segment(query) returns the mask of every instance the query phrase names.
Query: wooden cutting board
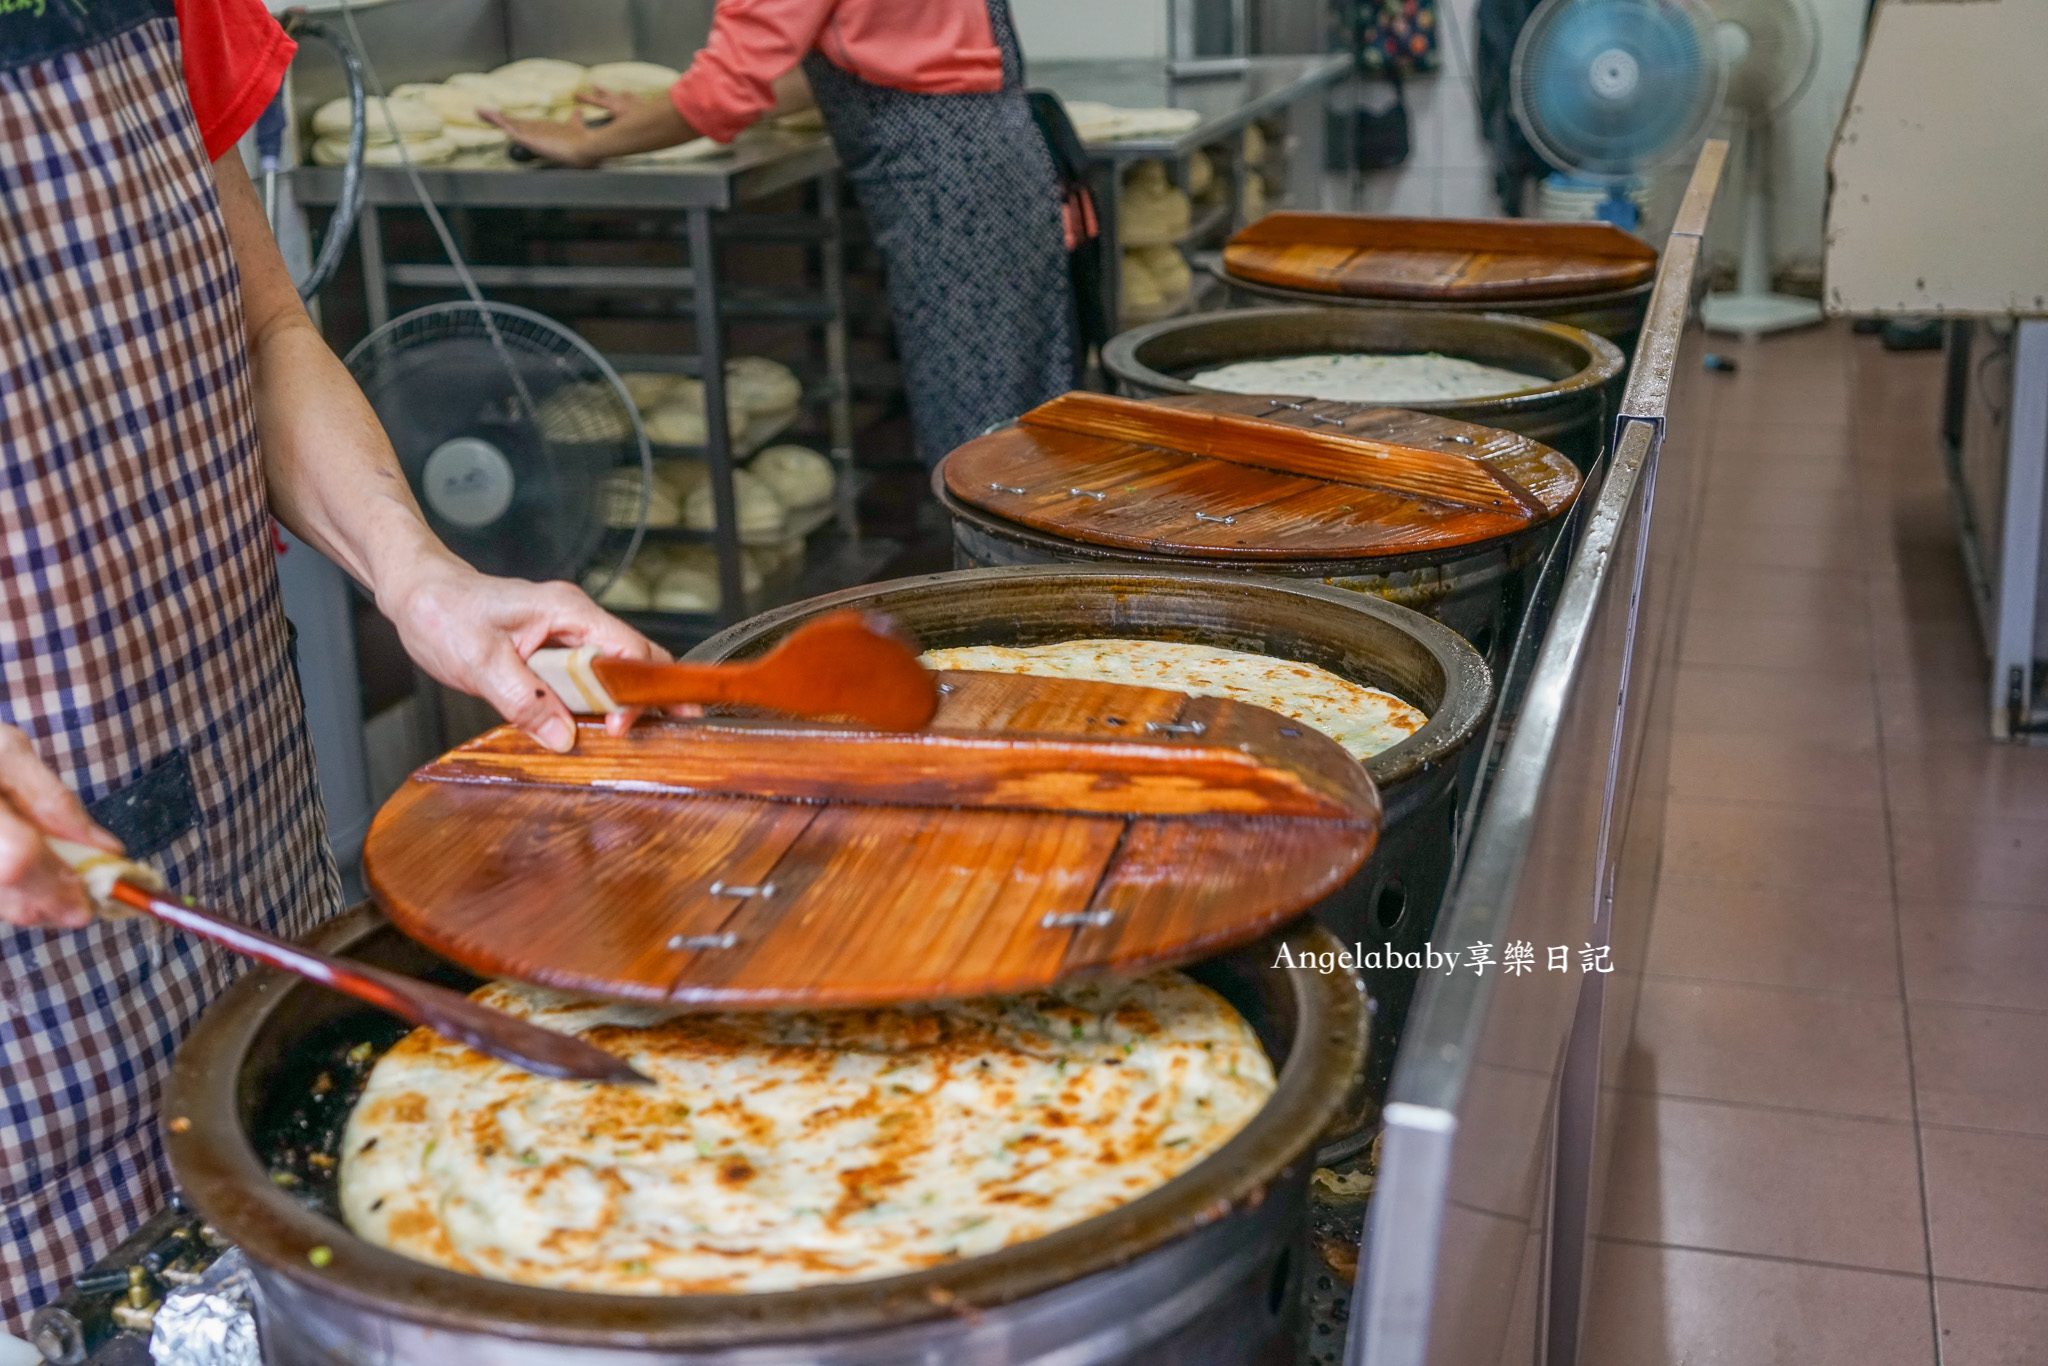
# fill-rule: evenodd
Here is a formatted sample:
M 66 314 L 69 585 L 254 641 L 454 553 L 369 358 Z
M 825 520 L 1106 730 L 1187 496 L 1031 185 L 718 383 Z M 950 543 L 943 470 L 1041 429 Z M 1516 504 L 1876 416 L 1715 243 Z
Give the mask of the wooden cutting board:
M 1192 961 L 1251 940 L 1337 888 L 1366 860 L 1377 838 L 1380 804 L 1366 771 L 1320 732 L 1257 707 L 1151 689 L 1004 674 L 944 673 L 939 711 L 925 731 L 901 733 L 734 719 L 642 722 L 620 739 L 586 723 L 574 754 L 554 755 L 504 726 L 419 769 L 375 817 L 364 849 L 365 876 L 384 911 L 409 936 L 473 971 L 604 996 L 708 1008 L 849 1006 L 1034 990 L 1076 975 L 1127 974 Z
M 1222 253 L 1225 273 L 1255 282 L 1292 289 L 1356 297 L 1456 302 L 1511 301 L 1606 293 L 1638 286 L 1653 277 L 1658 255 L 1650 246 L 1610 224 L 1511 219 L 1455 220 L 1280 211 L 1266 216 L 1232 236 Z
M 1541 526 L 1571 504 L 1583 478 L 1567 457 L 1524 436 L 1422 413 L 1356 404 L 1238 395 L 1192 395 L 1144 402 L 1076 392 L 1027 412 L 1015 425 L 972 440 L 947 456 L 941 474 L 950 495 L 986 512 L 1072 541 L 1159 553 L 1263 561 L 1384 557 L 1474 545 Z

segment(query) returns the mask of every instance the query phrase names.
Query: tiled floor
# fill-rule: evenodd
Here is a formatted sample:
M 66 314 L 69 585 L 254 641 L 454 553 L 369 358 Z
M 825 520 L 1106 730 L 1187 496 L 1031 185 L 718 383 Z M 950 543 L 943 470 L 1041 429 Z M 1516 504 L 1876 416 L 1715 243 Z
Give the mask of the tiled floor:
M 1727 349 L 1742 367 L 1719 384 L 1682 652 L 1664 867 L 1582 1358 L 1588 1366 L 2037 1366 L 2048 1361 L 2048 749 L 1993 745 L 1985 735 L 1986 666 L 1964 587 L 1935 447 L 1941 358 L 1884 353 L 1873 339 L 1835 327 Z

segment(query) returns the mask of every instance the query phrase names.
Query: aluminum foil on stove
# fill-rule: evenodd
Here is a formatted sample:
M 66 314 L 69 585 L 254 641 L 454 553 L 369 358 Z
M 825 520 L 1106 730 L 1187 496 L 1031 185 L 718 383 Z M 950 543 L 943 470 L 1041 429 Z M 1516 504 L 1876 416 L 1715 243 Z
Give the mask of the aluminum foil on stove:
M 157 1310 L 149 1342 L 150 1357 L 155 1366 L 262 1366 L 254 1308 L 254 1285 L 240 1249 L 231 1247 L 212 1263 L 194 1283 L 171 1291 Z

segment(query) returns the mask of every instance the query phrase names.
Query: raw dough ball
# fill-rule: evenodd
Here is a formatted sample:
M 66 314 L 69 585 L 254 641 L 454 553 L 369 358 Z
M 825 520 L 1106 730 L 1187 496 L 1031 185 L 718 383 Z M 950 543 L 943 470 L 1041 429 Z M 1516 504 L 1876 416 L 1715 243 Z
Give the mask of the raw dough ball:
M 1151 245 L 1169 243 L 1188 232 L 1191 218 L 1191 205 L 1188 194 L 1170 185 L 1163 162 L 1143 161 L 1134 164 L 1125 174 L 1123 195 L 1119 208 L 1119 236 L 1126 246 Z
M 771 535 L 781 530 L 786 518 L 785 505 L 770 486 L 744 468 L 733 471 L 734 494 L 737 507 L 739 531 L 742 535 Z M 715 508 L 712 488 L 709 479 L 687 497 L 684 510 L 685 526 L 708 531 L 715 526 Z
M 669 572 L 685 569 L 706 575 L 714 584 L 718 582 L 718 561 L 715 547 L 703 544 L 679 544 L 672 547 L 667 563 Z M 754 551 L 749 548 L 742 548 L 741 579 L 743 591 L 750 595 L 758 592 L 764 582 L 761 568 L 753 561 Z
M 800 445 L 784 444 L 762 450 L 750 463 L 747 469 L 770 487 L 788 508 L 809 508 L 829 501 L 836 487 L 832 462 L 821 454 Z
M 590 444 L 631 439 L 631 425 L 616 393 L 609 384 L 593 381 L 560 387 L 541 402 L 537 414 L 543 435 L 549 440 L 572 444 Z
M 1136 250 L 1126 250 L 1122 256 L 1120 309 L 1126 313 L 1158 307 L 1164 302 L 1164 293 Z
M 1259 219 L 1268 213 L 1268 191 L 1264 177 L 1252 171 L 1246 175 L 1242 193 L 1241 215 L 1248 224 Z
M 651 98 L 664 96 L 682 74 L 673 68 L 654 63 L 635 61 L 624 61 L 600 64 L 587 69 L 582 89 L 598 88 L 614 92 L 632 94 Z
M 396 87 L 391 92 L 392 97 L 416 100 L 432 108 L 442 118 L 445 130 L 452 126 L 483 128 L 489 127 L 476 111 L 484 106 L 480 98 L 480 91 L 441 84 L 410 83 Z
M 1215 180 L 1214 166 L 1207 154 L 1198 150 L 1190 155 L 1187 165 L 1186 190 L 1193 197 L 1200 198 L 1208 192 Z
M 686 376 L 679 376 L 670 397 L 665 402 L 691 408 L 701 414 L 705 410 L 704 387 L 702 381 Z M 733 386 L 727 385 L 725 395 L 725 403 L 730 434 L 736 439 L 740 435 L 749 419 L 749 409 L 742 395 Z
M 1261 127 L 1255 123 L 1245 129 L 1242 143 L 1244 160 L 1249 166 L 1256 167 L 1265 161 L 1268 149 L 1266 137 Z
M 604 582 L 610 575 L 610 567 L 606 566 L 587 571 L 583 577 L 582 586 L 600 605 L 612 610 L 648 610 L 652 605 L 652 595 L 648 584 L 630 566 L 606 587 Z
M 506 148 L 510 142 L 508 136 L 500 130 L 492 127 L 476 127 L 460 124 L 447 124 L 442 128 L 441 136 L 452 142 L 460 152 L 499 150 Z
M 608 527 L 627 529 L 640 525 L 642 478 L 638 470 L 623 469 L 606 476 L 599 486 L 599 496 L 605 522 Z M 653 527 L 678 525 L 681 518 L 681 496 L 673 484 L 657 473 L 647 483 L 645 525 Z
M 703 461 L 692 459 L 664 458 L 653 461 L 657 475 L 675 489 L 679 499 L 686 498 L 709 479 L 708 468 Z
M 454 142 L 440 135 L 408 138 L 402 143 L 366 143 L 362 163 L 367 166 L 398 166 L 409 160 L 414 166 L 430 166 L 448 163 L 456 157 L 458 149 Z M 346 165 L 349 141 L 345 138 L 320 138 L 312 145 L 311 154 L 314 164 L 329 166 Z
M 737 397 L 751 414 L 779 414 L 795 408 L 802 399 L 802 382 L 789 367 L 767 357 L 743 355 L 726 363 L 728 393 Z
M 587 69 L 576 63 L 550 58 L 528 58 L 509 63 L 494 70 L 489 74 L 502 82 L 520 85 L 544 94 L 547 102 L 554 105 L 569 102 L 575 91 L 587 82 Z
M 710 613 L 718 610 L 722 596 L 716 576 L 685 565 L 665 573 L 654 589 L 652 597 L 654 609 L 665 612 Z
M 702 446 L 708 437 L 705 418 L 701 409 L 674 402 L 665 402 L 651 411 L 643 413 L 643 424 L 650 442 L 667 446 Z
M 366 141 L 370 143 L 388 143 L 394 140 L 391 129 L 395 122 L 399 138 L 425 137 L 440 133 L 443 123 L 442 117 L 429 105 L 419 100 L 394 97 L 384 99 L 372 96 L 365 99 Z M 316 136 L 347 140 L 351 126 L 351 103 L 345 96 L 323 104 L 313 115 L 312 128 Z
M 524 118 L 540 118 L 545 116 L 551 99 L 547 93 L 519 81 L 502 79 L 486 73 L 458 73 L 449 77 L 444 84 L 446 88 L 476 95 L 476 107 L 496 109 L 511 117 Z
M 635 406 L 643 412 L 659 406 L 673 394 L 679 376 L 660 372 L 621 372 L 620 378 Z
M 1138 258 L 1159 289 L 1164 300 L 1176 300 L 1187 294 L 1192 284 L 1191 270 L 1178 248 L 1168 245 L 1135 248 L 1131 254 Z

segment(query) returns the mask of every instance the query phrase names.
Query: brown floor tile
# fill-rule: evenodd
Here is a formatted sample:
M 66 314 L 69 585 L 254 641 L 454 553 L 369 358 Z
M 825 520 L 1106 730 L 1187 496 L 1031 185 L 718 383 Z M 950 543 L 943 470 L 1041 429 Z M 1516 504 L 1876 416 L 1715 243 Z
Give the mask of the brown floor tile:
M 1724 457 L 1774 465 L 1790 460 L 1808 460 L 1820 465 L 1852 457 L 1855 447 L 1852 430 L 1847 421 L 1831 423 L 1777 420 L 1763 421 L 1717 418 L 1713 423 L 1708 442 L 1715 469 L 1722 468 Z
M 1747 983 L 1897 996 L 1899 970 L 1890 897 L 1836 890 L 1738 886 L 1666 877 L 1660 882 L 1648 961 L 1650 972 Z
M 1678 732 L 1731 733 L 1747 736 L 1779 736 L 1847 745 L 1874 746 L 1877 741 L 1877 712 L 1869 685 L 1851 689 L 1824 675 L 1816 676 L 1796 671 L 1685 665 L 1677 673 L 1674 726 Z
M 1925 1257 L 1913 1135 L 1909 1124 L 1792 1113 L 1662 1097 L 1622 1096 L 1604 1233 L 1612 1237 L 1895 1271 L 1924 1272 Z
M 1764 523 L 1730 528 L 1723 526 L 1702 527 L 1694 550 L 1700 565 L 1717 567 L 1738 565 L 1814 569 L 1853 569 L 1881 563 L 1889 553 L 1887 547 L 1871 545 L 1861 526 L 1853 522 L 1812 532 L 1794 533 L 1781 525 Z
M 2048 1138 L 1922 1127 L 1933 1272 L 1938 1276 L 2048 1290 L 2048 1151 Z
M 2028 1133 L 2048 1138 L 2048 1011 L 2038 1013 L 1919 1003 L 1911 1008 L 1911 1038 L 1920 1117 L 1924 1122 Z
M 1707 1252 L 1603 1242 L 1598 1247 L 1581 1366 L 1931 1366 L 1933 1331 L 1926 1283 L 1919 1277 L 1786 1263 Z
M 1754 617 L 1779 616 L 1811 619 L 1819 617 L 1860 615 L 1865 581 L 1860 571 L 1775 569 L 1742 566 L 1725 567 L 1694 564 L 1688 612 L 1739 612 Z
M 1982 637 L 1974 622 L 1965 620 L 1932 620 L 1915 618 L 1901 621 L 1881 621 L 1872 636 L 1876 668 L 1883 675 L 1952 680 L 1967 675 L 1961 664 L 1968 663 L 1967 677 L 1977 676 L 1976 662 L 1983 657 Z
M 1699 529 L 1703 536 L 1737 533 L 1763 526 L 1788 537 L 1816 534 L 1831 538 L 1855 535 L 1862 521 L 1861 497 L 1853 486 L 1837 491 L 1807 491 L 1791 492 L 1747 487 L 1741 479 L 1711 485 L 1701 505 Z
M 1898 1000 L 1658 977 L 1644 980 L 1637 1013 L 1635 1055 L 1647 1064 L 1639 1075 L 1659 1094 L 1899 1120 L 1914 1117 L 1903 1008 Z
M 1872 656 L 1871 636 L 1862 616 L 1805 618 L 1696 610 L 1687 614 L 1679 656 L 1685 664 L 1794 670 L 1830 676 L 1866 691 Z
M 1673 737 L 1669 782 L 1674 796 L 1742 802 L 1765 794 L 1774 803 L 1879 811 L 1884 805 L 1883 771 L 1877 751 L 1871 747 L 1742 735 L 1685 733 Z
M 1899 893 L 1903 897 L 2048 906 L 2048 822 L 1995 819 L 1981 815 L 1967 819 L 1917 814 L 1896 821 L 1893 836 Z
M 1899 911 L 1906 986 L 1909 1000 L 2048 1011 L 2048 910 L 2032 907 L 1965 903 L 1952 900 L 1900 898 Z
M 1935 1288 L 1942 1366 L 2038 1366 L 2048 1354 L 2048 1293 L 1936 1281 Z
M 1885 824 L 1878 813 L 1791 806 L 1746 805 L 1672 798 L 1666 808 L 1663 868 L 1670 876 L 1717 882 L 1792 887 L 1828 887 L 1888 896 L 1891 885 Z
M 1884 767 L 1888 803 L 1895 812 L 1930 813 L 1961 817 L 1979 814 L 2048 821 L 2048 749 L 1999 743 L 1987 739 L 1975 744 L 1895 749 L 1885 754 Z
M 1862 483 L 1857 466 L 1846 450 L 1833 450 L 1816 455 L 1756 454 L 1723 450 L 1709 450 L 1706 457 L 1708 502 L 1726 497 L 1775 499 L 1780 497 L 1854 493 Z
M 1879 676 L 1876 681 L 1878 712 L 1887 749 L 1990 743 L 1988 669 L 1967 660 L 1941 676 Z

